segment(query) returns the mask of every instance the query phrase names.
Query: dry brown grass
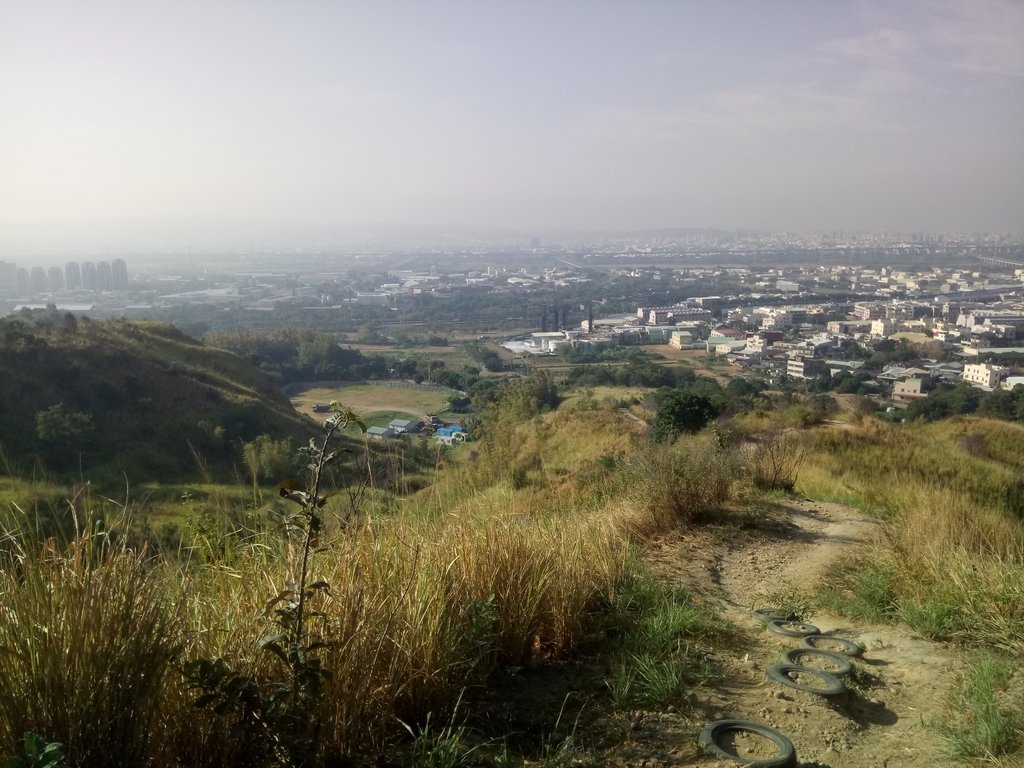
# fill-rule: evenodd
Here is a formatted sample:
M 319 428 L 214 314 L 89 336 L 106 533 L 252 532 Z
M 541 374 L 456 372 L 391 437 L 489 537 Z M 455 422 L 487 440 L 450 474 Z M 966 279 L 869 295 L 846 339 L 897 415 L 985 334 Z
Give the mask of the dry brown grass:
M 75 766 L 122 766 L 135 763 L 139 755 L 148 754 L 158 745 L 169 666 L 184 636 L 180 603 L 165 592 L 164 585 L 150 577 L 144 556 L 109 546 L 103 535 L 89 535 L 64 550 L 47 541 L 33 551 L 16 541 L 0 570 L 0 753 L 17 754 L 24 733 L 32 731 L 67 744 L 66 757 Z
M 507 476 L 487 483 L 484 473 L 457 467 L 390 517 L 369 517 L 348 529 L 332 531 L 312 561 L 310 577 L 330 584 L 330 594 L 314 598 L 325 619 L 315 629 L 330 676 L 317 708 L 319 763 L 329 765 L 359 755 L 377 755 L 399 733 L 399 723 L 444 718 L 466 687 L 481 683 L 497 664 L 534 665 L 569 655 L 593 631 L 592 617 L 610 603 L 631 572 L 633 541 L 691 518 L 728 497 L 736 471 L 727 452 L 710 435 L 687 439 L 671 447 L 650 447 L 636 439 L 633 425 L 612 407 L 570 407 L 515 426 L 499 443 L 505 462 L 528 466 L 524 487 L 515 489 Z M 138 764 L 143 757 L 154 765 L 245 766 L 256 760 L 246 729 L 232 730 L 235 714 L 194 708 L 195 695 L 176 667 L 187 660 L 224 658 L 232 669 L 265 684 L 282 678 L 278 660 L 257 645 L 274 627 L 264 615 L 267 601 L 295 576 L 295 559 L 272 533 L 250 535 L 216 562 L 159 563 L 114 547 L 96 562 L 84 556 L 86 544 L 77 541 L 66 549 L 18 538 L 18 558 L 0 568 L 0 590 L 5 620 L 0 630 L 0 684 L 16 695 L 0 697 L 0 751 L 14 751 L 27 729 L 65 743 L 78 766 Z M 131 758 L 107 748 L 108 738 L 117 738 L 132 751 Z M 68 658 L 76 659 L 72 677 L 64 670 Z

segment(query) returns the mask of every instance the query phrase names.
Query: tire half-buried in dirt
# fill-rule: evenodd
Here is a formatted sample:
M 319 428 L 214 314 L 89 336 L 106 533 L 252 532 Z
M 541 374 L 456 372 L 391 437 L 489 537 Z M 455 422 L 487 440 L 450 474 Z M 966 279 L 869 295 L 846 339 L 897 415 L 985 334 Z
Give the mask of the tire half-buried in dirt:
M 827 698 L 840 697 L 848 692 L 839 677 L 825 671 L 801 666 L 794 664 L 777 664 L 766 668 L 765 673 L 770 680 L 795 689 Z M 807 677 L 815 678 L 819 683 L 815 685 L 806 682 Z M 798 674 L 804 679 L 798 681 L 789 675 Z
M 840 653 L 847 656 L 858 657 L 863 653 L 863 649 L 857 644 L 852 641 L 830 635 L 824 635 L 818 634 L 814 635 L 805 636 L 802 641 L 803 647 L 825 650 L 836 653 Z
M 702 747 L 712 756 L 759 768 L 789 768 L 796 765 L 796 753 L 792 742 L 779 732 L 771 728 L 753 722 L 738 720 L 719 720 L 709 724 L 700 732 L 699 741 Z M 776 754 L 770 757 L 760 758 L 744 757 L 722 746 L 722 742 L 730 733 L 743 732 L 757 736 L 770 741 L 776 750 Z
M 809 647 L 798 647 L 784 651 L 782 657 L 785 663 L 801 666 L 808 666 L 804 663 L 804 659 L 816 659 L 831 666 L 823 667 L 812 666 L 811 668 L 820 669 L 838 677 L 842 677 L 852 673 L 853 665 L 849 658 L 838 653 Z
M 798 621 L 791 621 L 779 619 L 774 619 L 766 622 L 766 627 L 769 631 L 783 636 L 800 638 L 810 635 L 816 635 L 821 632 L 816 626 Z
M 782 608 L 770 607 L 756 608 L 752 610 L 752 617 L 764 625 L 773 620 L 777 620 L 790 621 L 798 618 L 795 614 Z

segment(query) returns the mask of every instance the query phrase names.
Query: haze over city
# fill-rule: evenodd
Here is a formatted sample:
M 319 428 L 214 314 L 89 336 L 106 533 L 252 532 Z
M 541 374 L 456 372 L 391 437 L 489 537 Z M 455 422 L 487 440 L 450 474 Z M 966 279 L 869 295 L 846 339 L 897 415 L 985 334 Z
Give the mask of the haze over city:
M 321 247 L 404 233 L 518 233 L 525 236 L 675 227 L 745 228 L 792 231 L 1020 232 L 1024 188 L 1024 3 L 979 0 L 970 2 L 479 3 L 63 2 L 7 4 L 0 13 L 0 256 L 63 255 L 188 248 Z

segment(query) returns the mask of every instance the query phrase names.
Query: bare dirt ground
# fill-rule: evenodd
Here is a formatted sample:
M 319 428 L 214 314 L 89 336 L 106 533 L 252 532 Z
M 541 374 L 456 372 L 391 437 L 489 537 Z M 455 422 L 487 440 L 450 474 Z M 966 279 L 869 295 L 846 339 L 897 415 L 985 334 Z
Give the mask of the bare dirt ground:
M 707 649 L 723 672 L 720 683 L 693 691 L 690 712 L 632 712 L 627 737 L 605 753 L 608 765 L 656 767 L 680 765 L 723 768 L 739 764 L 707 757 L 696 744 L 695 733 L 704 722 L 722 718 L 750 720 L 779 729 L 795 744 L 799 767 L 808 768 L 934 768 L 959 764 L 944 757 L 942 739 L 933 726 L 946 704 L 950 682 L 955 676 L 955 656 L 949 648 L 917 636 L 905 627 L 854 623 L 831 615 L 815 614 L 810 621 L 823 631 L 855 641 L 867 650 L 855 664 L 855 682 L 846 697 L 832 704 L 821 697 L 780 686 L 767 680 L 763 671 L 787 648 L 799 646 L 799 640 L 770 634 L 751 615 L 751 608 L 765 605 L 765 595 L 793 589 L 810 593 L 837 558 L 867 544 L 877 524 L 857 511 L 837 504 L 784 500 L 771 503 L 763 516 L 744 525 L 725 524 L 674 534 L 653 543 L 650 559 L 658 575 L 720 605 L 723 615 L 740 628 L 741 636 L 728 650 Z

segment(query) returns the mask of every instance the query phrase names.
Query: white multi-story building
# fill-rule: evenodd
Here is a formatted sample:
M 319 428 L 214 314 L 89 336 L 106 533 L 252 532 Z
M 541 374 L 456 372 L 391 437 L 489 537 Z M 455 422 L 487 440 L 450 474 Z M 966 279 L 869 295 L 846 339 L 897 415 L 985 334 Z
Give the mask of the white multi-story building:
M 963 380 L 976 386 L 991 390 L 999 386 L 1000 382 L 1008 375 L 1009 369 L 1005 367 L 991 364 L 982 363 L 980 364 L 965 364 L 963 374 Z
M 871 324 L 871 335 L 877 337 L 886 338 L 894 332 L 895 328 L 895 322 L 887 318 L 873 320 Z

